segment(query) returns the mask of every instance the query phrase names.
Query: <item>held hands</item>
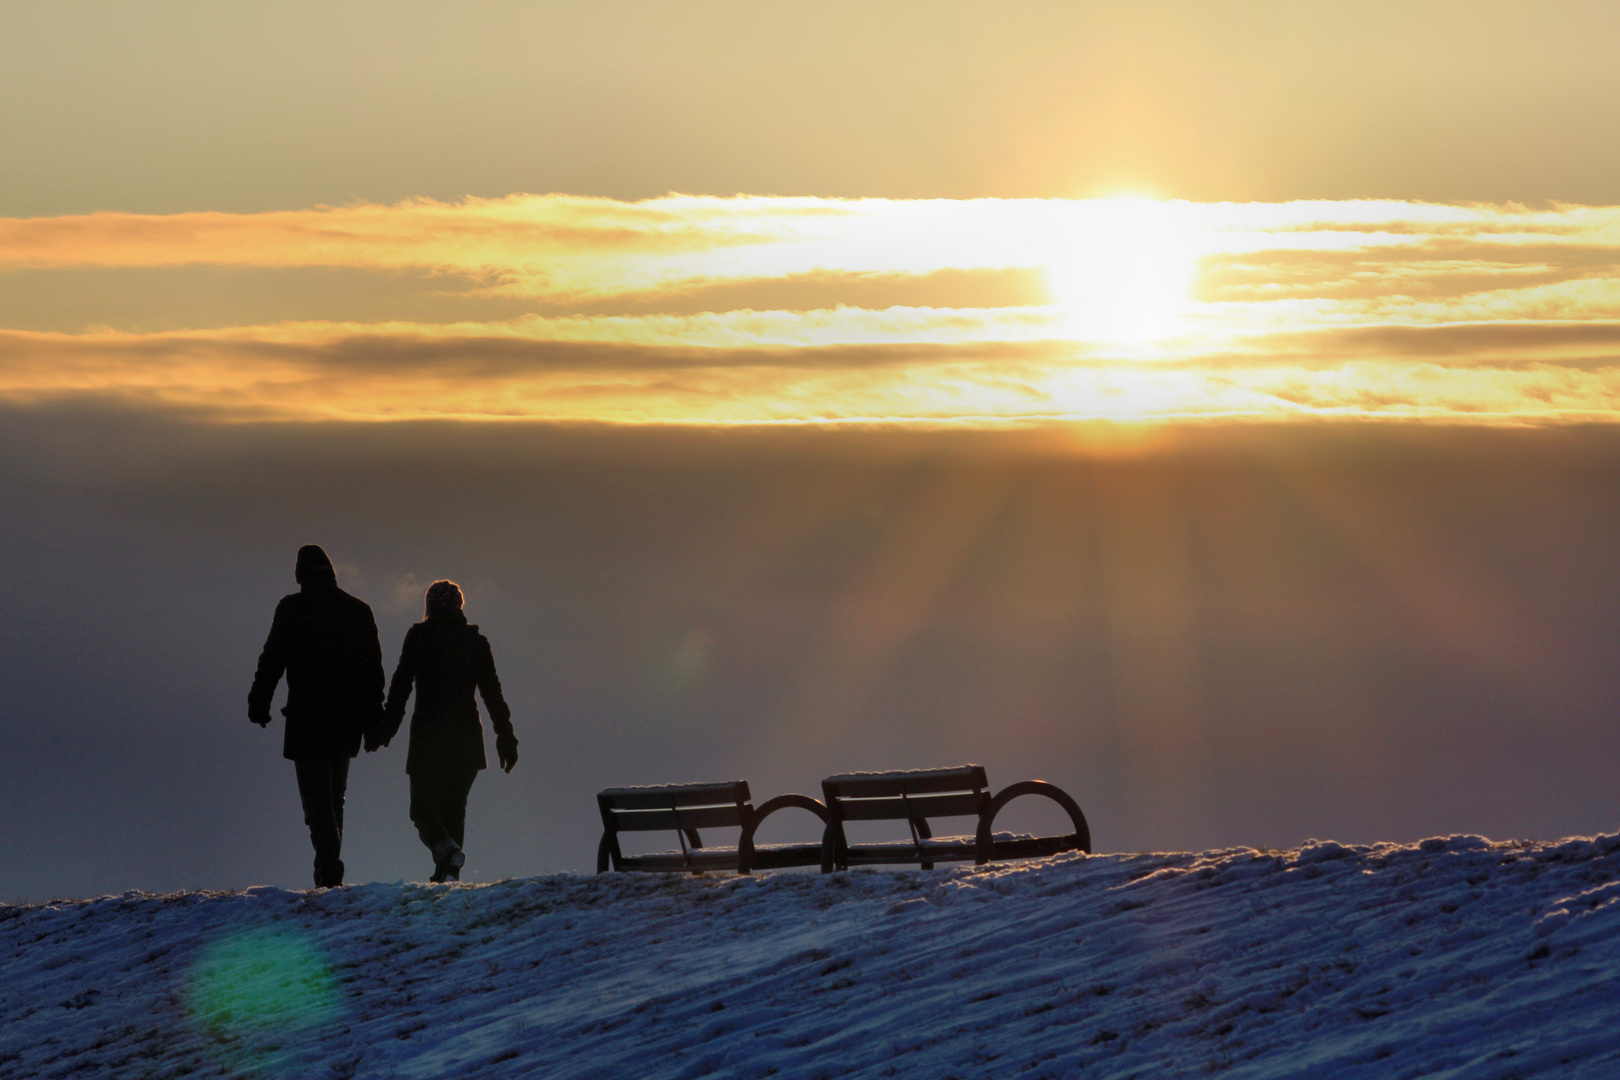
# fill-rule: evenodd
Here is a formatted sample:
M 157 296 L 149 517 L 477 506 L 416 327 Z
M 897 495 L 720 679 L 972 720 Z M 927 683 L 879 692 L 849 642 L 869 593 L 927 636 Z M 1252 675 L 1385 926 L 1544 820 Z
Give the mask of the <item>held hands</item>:
M 499 734 L 496 739 L 496 747 L 498 760 L 501 767 L 505 772 L 510 773 L 518 759 L 518 741 L 514 734 Z
M 388 730 L 386 713 L 381 712 L 363 729 L 364 745 L 365 751 L 369 753 L 388 746 L 391 739 L 391 734 L 385 734 Z

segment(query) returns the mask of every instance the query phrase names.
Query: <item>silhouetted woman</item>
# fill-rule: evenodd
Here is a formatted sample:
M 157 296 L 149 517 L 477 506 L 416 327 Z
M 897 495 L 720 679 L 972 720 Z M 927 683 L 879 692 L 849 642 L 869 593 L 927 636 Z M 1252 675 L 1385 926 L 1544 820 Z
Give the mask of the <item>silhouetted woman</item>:
M 481 693 L 496 736 L 497 757 L 502 768 L 509 773 L 517 760 L 517 742 L 495 668 L 490 643 L 463 615 L 463 594 L 455 583 L 441 579 L 426 589 L 425 620 L 409 628 L 390 685 L 381 729 L 366 742 L 368 750 L 388 743 L 399 728 L 414 681 L 416 692 L 406 767 L 410 778 L 410 817 L 434 859 L 433 882 L 456 881 L 465 862 L 463 850 L 466 802 L 478 772 L 487 767 L 483 731 L 474 697 L 475 688 Z

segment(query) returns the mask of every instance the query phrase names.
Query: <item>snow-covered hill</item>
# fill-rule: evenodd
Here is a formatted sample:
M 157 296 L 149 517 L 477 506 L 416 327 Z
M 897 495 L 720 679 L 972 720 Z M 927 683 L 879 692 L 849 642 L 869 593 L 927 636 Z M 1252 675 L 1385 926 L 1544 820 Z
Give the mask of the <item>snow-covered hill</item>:
M 377 884 L 327 891 L 126 896 L 0 909 L 0 1076 L 33 1078 L 251 1075 L 359 1077 L 1139 1077 L 1620 1078 L 1620 835 L 1550 844 L 1492 843 L 1473 837 L 1358 848 L 1320 842 L 1292 852 L 1112 855 L 973 869 L 695 878 L 560 875 L 474 887 Z

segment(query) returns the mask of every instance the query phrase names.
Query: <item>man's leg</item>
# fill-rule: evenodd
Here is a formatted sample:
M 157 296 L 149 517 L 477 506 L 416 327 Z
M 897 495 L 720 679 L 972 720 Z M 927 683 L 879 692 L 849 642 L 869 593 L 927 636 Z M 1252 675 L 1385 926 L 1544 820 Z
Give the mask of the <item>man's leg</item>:
M 295 765 L 305 820 L 315 851 L 314 880 L 317 887 L 341 885 L 344 867 L 340 858 L 342 811 L 346 790 L 348 758 L 329 758 L 297 759 Z
M 343 834 L 344 814 L 347 780 L 351 759 L 344 757 L 330 759 L 334 815 L 340 847 Z

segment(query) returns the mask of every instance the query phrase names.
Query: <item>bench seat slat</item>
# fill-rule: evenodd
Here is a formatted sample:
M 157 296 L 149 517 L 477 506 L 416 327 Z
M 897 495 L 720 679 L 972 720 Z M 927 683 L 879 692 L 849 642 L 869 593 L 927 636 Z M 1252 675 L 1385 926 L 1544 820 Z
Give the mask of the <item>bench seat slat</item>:
M 822 860 L 822 843 L 754 844 L 754 834 L 760 822 L 778 811 L 791 807 L 812 812 L 825 824 L 828 818 L 822 802 L 797 794 L 778 796 L 754 808 L 746 781 L 601 789 L 596 797 L 604 828 L 597 850 L 597 871 L 622 870 L 678 873 L 711 870 L 749 873 L 754 869 L 818 866 Z M 620 844 L 620 834 L 675 831 L 684 850 L 625 855 Z M 699 846 L 698 829 L 739 828 L 742 832 L 731 845 Z
M 695 784 L 654 787 L 612 788 L 601 791 L 597 798 L 606 806 L 616 809 L 645 809 L 730 804 L 749 801 L 750 795 L 746 780 L 719 784 Z
M 679 850 L 624 856 L 620 860 L 621 869 L 632 870 L 681 871 L 693 869 L 735 869 L 739 850 L 734 846 L 693 850 L 689 862 Z M 754 848 L 753 869 L 777 869 L 820 865 L 821 847 L 819 842 L 759 845 Z
M 1039 779 L 1015 783 L 992 797 L 983 766 L 971 765 L 954 768 L 880 773 L 835 774 L 822 782 L 828 814 L 821 871 L 828 872 L 859 864 L 916 863 L 928 868 L 938 862 L 971 861 L 977 864 L 998 860 L 1042 857 L 1073 850 L 1091 852 L 1089 828 L 1078 805 L 1064 791 Z M 1044 796 L 1066 811 L 1076 830 L 1070 834 L 1040 837 L 991 832 L 997 814 L 1011 801 L 1031 795 Z M 911 840 L 870 843 L 850 843 L 843 826 L 847 821 L 909 820 L 913 823 Z M 976 836 L 927 837 L 926 821 L 939 817 L 978 817 Z
M 822 847 L 819 841 L 806 843 L 761 845 L 755 845 L 752 869 L 779 869 L 796 867 L 819 866 L 822 859 Z
M 907 841 L 887 841 L 849 845 L 847 865 L 871 865 L 887 863 L 910 863 L 975 860 L 977 852 L 975 836 L 968 835 L 944 837 L 923 841 L 920 847 Z M 992 837 L 993 847 L 997 858 L 1039 857 L 1070 849 L 1064 846 L 1067 837 L 1043 837 L 999 831 Z
M 620 832 L 663 830 L 674 830 L 678 828 L 704 829 L 711 828 L 742 827 L 747 811 L 734 805 L 685 808 L 681 809 L 613 810 L 612 815 L 616 830 Z
M 694 869 L 706 869 L 725 870 L 736 869 L 738 851 L 734 848 L 694 849 L 689 858 L 679 851 L 654 853 L 620 857 L 619 864 L 622 870 L 637 870 L 680 871 Z
M 1021 837 L 1016 839 L 994 841 L 992 845 L 993 858 L 999 860 L 1043 857 L 1067 851 L 1079 850 L 1079 845 L 1075 842 L 1074 833 L 1064 836 Z
M 631 869 L 657 869 L 680 870 L 695 868 L 718 869 L 733 869 L 739 853 L 735 846 L 692 850 L 690 863 L 680 851 L 666 851 L 621 857 L 621 865 Z M 756 845 L 754 868 L 767 869 L 818 865 L 821 858 L 821 847 L 819 843 Z
M 824 792 L 831 797 L 848 798 L 893 797 L 899 795 L 986 789 L 988 785 L 985 769 L 977 764 L 957 767 L 901 773 L 837 774 L 823 781 Z
M 975 858 L 975 846 L 970 838 L 959 843 L 926 845 L 920 850 L 909 844 L 891 848 L 887 847 L 880 848 L 864 845 L 851 845 L 845 861 L 848 865 L 971 860 Z
M 991 800 L 987 792 L 914 796 L 903 798 L 837 799 L 838 811 L 844 819 L 852 821 L 905 819 L 913 815 L 926 818 L 979 815 Z

